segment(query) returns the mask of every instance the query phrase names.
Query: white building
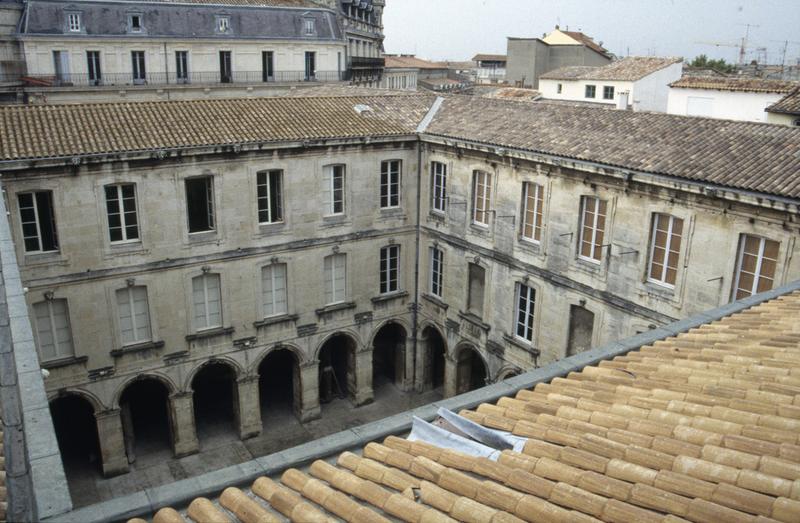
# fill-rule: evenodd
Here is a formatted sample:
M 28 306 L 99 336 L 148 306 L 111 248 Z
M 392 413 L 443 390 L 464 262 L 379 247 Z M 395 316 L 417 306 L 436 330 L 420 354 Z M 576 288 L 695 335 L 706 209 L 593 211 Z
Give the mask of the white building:
M 680 78 L 683 64 L 681 58 L 667 57 L 628 57 L 602 67 L 582 66 L 565 67 L 542 75 L 539 82 L 539 89 L 543 97 L 547 99 L 615 105 L 621 108 L 632 108 L 637 111 L 667 112 L 669 84 Z
M 391 56 L 385 57 L 385 67 L 381 87 L 385 89 L 416 91 L 419 74 L 419 65 L 415 60 L 409 57 Z
M 793 91 L 774 104 L 770 106 L 766 109 L 767 115 L 767 122 L 772 123 L 794 126 L 800 126 L 800 86 Z
M 475 65 L 474 69 L 475 73 L 476 83 L 492 83 L 505 82 L 506 78 L 507 55 L 485 54 L 478 54 L 471 59 Z
M 668 111 L 671 114 L 717 118 L 744 121 L 767 122 L 769 114 L 764 111 L 800 85 L 796 82 L 750 78 L 712 77 L 684 77 L 670 85 Z

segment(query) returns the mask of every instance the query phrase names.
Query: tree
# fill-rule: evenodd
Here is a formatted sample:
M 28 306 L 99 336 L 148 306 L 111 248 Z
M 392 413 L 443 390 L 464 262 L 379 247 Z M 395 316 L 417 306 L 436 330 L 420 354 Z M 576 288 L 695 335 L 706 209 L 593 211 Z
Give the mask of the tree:
M 699 68 L 709 68 L 727 74 L 735 72 L 736 66 L 732 64 L 728 64 L 724 59 L 709 59 L 706 54 L 701 54 L 688 64 L 690 67 Z

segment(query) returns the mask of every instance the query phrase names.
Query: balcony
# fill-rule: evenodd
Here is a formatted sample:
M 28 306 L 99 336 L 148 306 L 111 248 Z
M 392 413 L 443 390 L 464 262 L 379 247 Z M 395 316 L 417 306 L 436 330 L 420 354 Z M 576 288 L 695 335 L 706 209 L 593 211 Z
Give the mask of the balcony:
M 194 85 L 214 85 L 219 86 L 229 84 L 236 85 L 272 83 L 331 82 L 347 81 L 347 71 L 318 71 L 310 75 L 303 71 L 276 71 L 271 75 L 265 75 L 263 71 L 235 71 L 223 77 L 219 72 L 193 72 L 180 77 L 174 73 L 157 72 L 135 77 L 132 73 L 123 73 L 103 74 L 98 78 L 92 78 L 87 74 L 35 75 L 26 75 L 16 78 L 29 87 L 120 87 Z
M 383 69 L 385 66 L 385 58 L 367 57 L 350 57 L 350 69 Z

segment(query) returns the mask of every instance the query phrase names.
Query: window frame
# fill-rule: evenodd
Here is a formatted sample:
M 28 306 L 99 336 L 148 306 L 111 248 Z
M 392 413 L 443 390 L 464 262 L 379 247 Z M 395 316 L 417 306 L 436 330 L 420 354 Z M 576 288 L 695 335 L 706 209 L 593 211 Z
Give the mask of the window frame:
M 430 256 L 429 279 L 429 290 L 432 295 L 439 298 L 443 298 L 444 257 L 445 255 L 444 251 L 437 246 L 431 246 L 429 252 Z
M 69 33 L 81 33 L 83 30 L 82 18 L 81 13 L 75 12 L 66 12 L 67 18 L 67 28 Z
M 222 34 L 229 34 L 231 31 L 231 20 L 230 16 L 224 15 L 217 15 L 216 20 L 215 29 L 217 33 Z
M 531 344 L 533 344 L 535 328 L 536 312 L 535 310 L 537 289 L 525 283 L 517 282 L 515 286 L 514 323 L 514 327 L 513 332 L 515 339 Z M 522 304 L 523 298 L 525 301 L 523 311 Z M 520 335 L 520 328 L 522 328 L 523 335 Z M 523 290 L 526 292 L 523 297 Z
M 285 223 L 283 189 L 284 171 L 281 169 L 269 169 L 256 172 L 256 179 L 257 218 L 259 225 L 269 225 Z M 263 221 L 262 216 L 263 212 L 267 214 L 267 219 Z M 261 188 L 265 187 L 265 196 L 262 196 Z M 277 196 L 273 202 L 273 194 L 277 192 Z M 262 176 L 264 177 L 266 183 L 262 183 Z M 272 206 L 276 203 L 277 210 Z M 273 187 L 274 180 L 277 188 Z
M 646 282 L 670 289 L 676 288 L 680 266 L 681 249 L 683 245 L 685 226 L 683 219 L 669 214 L 656 212 L 652 213 L 651 222 L 650 239 Z M 665 253 L 660 277 L 653 277 L 655 251 L 657 246 L 656 243 L 658 230 L 657 223 L 660 217 L 668 217 L 668 226 L 666 240 L 666 244 L 662 248 Z M 677 234 L 678 247 L 675 271 L 675 282 L 671 283 L 668 281 L 670 253 L 674 252 L 672 248 Z M 681 233 L 673 234 L 676 222 L 680 222 Z
M 316 35 L 316 21 L 314 18 L 310 18 L 306 17 L 307 18 L 303 18 L 304 36 L 312 36 Z
M 587 84 L 586 83 L 585 88 L 584 98 L 589 99 L 596 99 L 597 92 L 596 91 L 596 85 L 594 84 Z M 591 92 L 591 96 L 589 96 L 590 91 Z
M 521 239 L 537 245 L 541 245 L 544 228 L 544 186 L 535 182 L 527 181 L 522 183 L 522 215 L 520 235 Z M 528 216 L 531 209 L 528 208 L 531 198 L 529 192 L 531 187 L 535 187 L 536 194 L 533 198 L 534 206 L 532 210 L 533 216 L 533 222 L 530 226 L 532 232 L 532 236 L 526 236 L 526 230 L 529 226 L 528 221 Z
M 35 331 L 35 337 L 37 350 L 42 362 L 52 362 L 71 359 L 75 357 L 75 348 L 73 335 L 71 327 L 71 323 L 68 300 L 64 298 L 47 298 L 32 305 Z M 55 303 L 64 303 L 64 316 L 66 320 L 66 324 L 69 334 L 69 341 L 70 349 L 69 353 L 62 353 L 58 350 L 59 344 L 56 334 L 55 317 L 53 309 Z M 47 315 L 55 356 L 51 358 L 45 357 L 42 347 L 39 317 L 35 308 L 41 304 L 47 305 Z
M 143 13 L 128 13 L 128 28 L 129 32 L 139 34 L 144 32 L 144 26 Z M 138 19 L 138 28 L 134 23 L 134 19 Z
M 17 193 L 17 202 L 20 220 L 20 227 L 23 252 L 27 255 L 35 255 L 53 253 L 59 253 L 61 248 L 59 239 L 55 207 L 54 192 L 50 190 L 33 190 Z M 52 233 L 53 249 L 43 250 L 43 244 L 42 225 L 41 214 L 37 197 L 40 194 L 48 194 L 50 208 Z M 32 209 L 34 213 L 34 222 L 26 222 L 22 214 L 23 210 L 22 202 L 19 199 L 23 196 L 30 196 L 32 201 L 33 207 L 24 207 Z M 26 236 L 25 229 L 25 225 L 31 223 L 35 224 L 36 228 L 36 234 L 35 238 L 39 249 L 29 250 L 25 241 L 32 236 Z
M 261 267 L 261 295 L 262 317 L 266 319 L 283 316 L 287 315 L 289 310 L 288 282 L 288 265 L 285 263 L 272 263 Z M 276 269 L 282 270 L 283 284 L 283 310 L 277 311 L 280 300 L 276 300 L 276 288 L 275 283 L 279 278 L 276 279 Z M 267 293 L 265 284 L 267 271 L 270 275 L 271 302 L 272 314 L 267 313 L 268 306 L 266 298 Z
M 578 259 L 595 264 L 601 264 L 603 259 L 603 240 L 605 239 L 608 222 L 608 200 L 604 200 L 597 196 L 591 196 L 583 195 L 581 200 L 580 227 L 578 237 Z M 582 254 L 582 248 L 584 240 L 586 214 L 588 209 L 587 205 L 590 199 L 595 201 L 594 209 L 592 213 L 594 217 L 594 221 L 591 227 L 592 236 L 590 244 L 592 249 L 592 256 L 586 256 Z M 604 220 L 603 228 L 600 235 L 601 237 L 600 243 L 597 242 L 598 232 L 599 211 L 601 203 L 605 203 L 605 210 L 603 214 Z M 599 258 L 594 258 L 594 253 L 599 250 Z
M 192 312 L 192 326 L 195 332 L 201 332 L 216 329 L 223 327 L 224 323 L 221 274 L 214 272 L 204 272 L 202 275 L 194 276 L 191 280 Z M 219 311 L 219 323 L 211 325 L 209 309 L 209 289 L 208 282 L 211 277 L 216 277 L 218 283 Z M 204 297 L 203 306 L 205 321 L 205 325 L 201 327 L 197 323 L 197 303 L 194 302 L 194 292 L 195 294 L 194 282 L 201 279 L 203 282 L 203 289 Z
M 326 291 L 330 290 L 331 300 L 325 299 L 325 305 L 328 306 L 345 303 L 347 299 L 347 255 L 344 253 L 335 253 L 325 257 L 323 264 L 323 277 L 326 271 L 325 266 L 330 262 L 330 281 L 325 281 Z M 337 277 L 336 268 L 336 262 L 337 258 L 343 260 L 343 283 L 341 291 L 342 293 L 341 299 L 336 299 L 338 298 L 336 286 Z
M 383 246 L 380 250 L 379 267 L 379 294 L 384 295 L 394 293 L 400 291 L 400 245 L 394 244 Z
M 103 189 L 106 205 L 105 212 L 108 230 L 108 235 L 109 243 L 113 245 L 118 245 L 132 243 L 141 243 L 141 224 L 139 218 L 138 201 L 135 183 L 120 182 L 104 185 Z M 118 214 L 120 218 L 120 224 L 119 228 L 123 238 L 120 240 L 115 240 L 111 237 L 112 229 L 110 217 L 112 213 L 109 212 L 108 206 L 110 202 L 108 192 L 109 188 L 115 188 L 118 208 Z M 124 204 L 125 198 L 122 192 L 125 186 L 132 186 L 133 194 L 133 213 L 136 223 L 133 225 L 127 225 L 127 215 L 132 213 L 129 211 L 125 211 Z M 128 227 L 136 227 L 136 238 L 128 238 Z
M 557 94 L 562 94 L 563 92 L 563 84 L 561 83 L 557 83 Z
M 184 178 L 184 188 L 186 205 L 187 231 L 190 236 L 196 235 L 213 233 L 217 232 L 217 222 L 215 213 L 216 209 L 214 179 L 214 175 L 204 175 Z M 209 228 L 208 229 L 192 231 L 191 221 L 190 202 L 188 190 L 188 184 L 200 180 L 205 180 L 207 184 L 206 189 L 206 203 Z
M 602 96 L 603 100 L 614 100 L 615 94 L 615 86 L 609 86 L 605 85 L 607 86 L 603 86 L 603 91 Z
M 115 302 L 117 309 L 117 315 L 118 329 L 121 345 L 124 347 L 138 345 L 154 341 L 148 289 L 146 285 L 131 285 L 123 288 L 116 289 L 114 293 Z M 137 332 L 136 317 L 134 305 L 135 301 L 134 296 L 135 289 L 141 289 L 144 293 L 145 310 L 147 315 L 147 336 L 142 339 L 137 339 Z M 126 343 L 122 328 L 122 312 L 119 304 L 120 300 L 119 296 L 121 292 L 127 292 L 128 298 L 128 304 L 131 314 L 131 322 L 134 339 Z
M 491 225 L 489 215 L 491 211 L 492 183 L 492 173 L 480 170 L 474 170 L 472 187 L 473 193 L 472 204 L 473 202 L 472 224 L 480 227 L 487 228 Z M 483 186 L 483 195 L 479 196 L 479 188 Z M 482 222 L 478 217 L 480 213 L 486 220 Z M 481 211 L 478 206 L 479 200 L 482 205 Z M 480 182 L 483 177 L 483 183 Z
M 380 187 L 380 209 L 396 209 L 401 207 L 402 166 L 402 160 L 395 159 L 393 160 L 385 160 L 381 162 Z M 392 169 L 396 166 L 396 170 Z
M 346 188 L 347 184 L 346 175 L 346 164 L 332 164 L 325 166 L 325 178 L 324 182 L 325 188 L 325 192 L 328 196 L 328 201 L 325 202 L 326 211 L 325 215 L 330 217 L 346 215 L 347 208 L 346 203 Z M 337 176 L 341 178 L 341 185 L 339 189 L 335 189 Z M 338 202 L 342 208 L 337 212 L 336 208 Z M 335 194 L 340 192 L 340 198 L 338 201 Z
M 771 281 L 770 289 L 774 288 L 778 274 L 778 268 L 780 260 L 780 250 L 781 242 L 763 236 L 746 233 L 741 233 L 739 237 L 736 258 L 736 262 L 731 295 L 733 301 L 746 298 L 760 292 L 767 292 L 758 290 L 761 280 L 764 279 Z M 753 283 L 750 290 L 740 289 L 741 278 L 743 270 L 743 261 L 745 253 L 745 248 L 748 237 L 759 240 L 759 249 L 756 258 L 756 264 L 753 274 Z M 764 259 L 768 259 L 774 262 L 774 273 L 770 276 L 764 276 L 762 273 Z M 765 252 L 767 247 L 767 242 L 771 242 L 777 245 L 776 257 L 774 259 L 765 258 Z M 739 297 L 739 290 L 744 290 L 750 294 Z
M 447 211 L 447 186 L 448 166 L 445 162 L 431 161 L 431 182 L 432 186 L 431 193 L 431 211 L 438 214 L 445 215 Z M 436 168 L 441 167 L 441 169 Z

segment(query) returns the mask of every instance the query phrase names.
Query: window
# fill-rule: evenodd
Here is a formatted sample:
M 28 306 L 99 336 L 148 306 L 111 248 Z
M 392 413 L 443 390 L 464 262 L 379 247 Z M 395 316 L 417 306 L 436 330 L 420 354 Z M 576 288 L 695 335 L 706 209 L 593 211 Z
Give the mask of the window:
M 68 84 L 71 80 L 69 52 L 64 50 L 55 50 L 52 52 L 53 56 L 54 74 L 59 84 Z
M 18 194 L 18 199 L 24 247 L 26 253 L 52 252 L 59 249 L 52 194 L 49 190 L 27 193 Z
M 598 198 L 587 196 L 582 197 L 582 213 L 579 246 L 579 257 L 590 261 L 597 262 L 601 262 L 606 219 L 607 202 Z
M 215 230 L 214 209 L 213 177 L 209 176 L 187 179 L 185 183 L 186 187 L 187 207 L 188 223 L 189 233 L 205 232 Z
M 304 30 L 306 35 L 314 35 L 315 33 L 315 20 L 313 19 L 304 19 Z
M 129 27 L 131 32 L 137 32 L 137 33 L 142 31 L 142 15 L 138 14 L 129 15 Z
M 603 99 L 606 100 L 612 100 L 614 99 L 615 91 L 615 87 L 613 86 L 604 86 L 603 89 Z
M 517 282 L 516 289 L 515 333 L 515 337 L 531 342 L 533 341 L 533 327 L 536 289 Z
M 381 163 L 381 185 L 380 204 L 381 208 L 391 208 L 399 206 L 400 195 L 401 161 L 397 160 L 385 161 Z
M 221 33 L 227 33 L 230 29 L 230 18 L 226 16 L 218 16 L 217 19 L 217 31 Z
M 543 186 L 529 182 L 523 183 L 522 200 L 522 205 L 523 209 L 522 216 L 522 229 L 521 234 L 523 238 L 538 243 L 541 241 L 543 225 Z
M 70 32 L 81 32 L 81 17 L 79 13 L 68 13 L 68 28 Z
M 346 254 L 336 254 L 326 257 L 324 261 L 325 299 L 325 303 L 329 305 L 344 302 L 346 295 Z
M 100 57 L 100 51 L 86 51 L 88 77 L 90 85 L 100 85 L 102 82 L 102 75 Z
M 265 83 L 274 79 L 274 51 L 262 51 L 262 79 Z
M 146 82 L 146 76 L 145 53 L 144 51 L 131 51 L 132 63 L 132 72 L 133 82 L 137 84 L 141 84 Z
M 262 286 L 264 313 L 265 317 L 279 316 L 287 313 L 288 309 L 287 302 L 287 266 L 284 264 L 274 264 L 262 268 Z
M 137 215 L 135 189 L 134 184 L 122 184 L 120 185 L 109 185 L 105 187 L 105 192 L 109 232 L 110 242 L 122 242 L 139 240 L 139 228 Z
M 651 239 L 648 281 L 674 287 L 677 278 L 678 264 L 682 240 L 683 220 L 670 215 L 662 214 L 654 214 L 651 231 Z
M 446 212 L 447 193 L 447 167 L 444 163 L 436 162 L 432 162 L 431 165 L 432 191 L 432 209 L 437 212 L 444 213 Z
M 345 210 L 345 165 L 333 165 L 325 168 L 324 194 L 324 198 L 326 209 L 328 215 L 335 215 L 344 214 Z
M 754 235 L 741 234 L 733 290 L 733 299 L 740 299 L 772 289 L 775 277 L 780 244 L 778 242 Z
M 282 207 L 282 178 L 283 172 L 280 170 L 271 170 L 257 173 L 257 187 L 258 215 L 259 223 L 263 224 L 283 222 Z
M 586 85 L 585 88 L 585 98 L 595 98 L 596 96 L 596 86 L 594 85 Z
M 216 274 L 205 274 L 192 279 L 194 322 L 194 328 L 198 331 L 222 326 L 220 275 Z
M 384 294 L 398 291 L 399 287 L 399 262 L 400 248 L 397 244 L 381 248 L 380 255 L 380 293 Z
M 178 83 L 188 83 L 189 79 L 188 74 L 188 51 L 175 51 L 176 65 L 176 79 Z
M 444 252 L 436 247 L 432 247 L 430 250 L 431 263 L 430 268 L 430 293 L 440 298 L 443 297 L 443 270 Z
M 475 171 L 473 177 L 473 223 L 484 225 L 489 225 L 489 211 L 491 196 L 491 174 L 483 171 Z
M 50 299 L 33 305 L 39 351 L 43 361 L 48 361 L 74 357 L 74 350 L 69 319 L 67 300 L 63 299 Z
M 563 84 L 559 83 L 557 85 L 557 94 L 562 94 L 563 88 Z
M 470 263 L 468 271 L 469 282 L 468 283 L 468 311 L 473 313 L 480 317 L 483 315 L 484 289 L 485 283 L 485 269 L 479 265 Z
M 152 340 L 147 293 L 147 289 L 143 286 L 133 286 L 123 289 L 116 290 L 116 295 L 120 325 L 121 337 L 123 345 L 137 344 Z
M 220 83 L 233 83 L 232 74 L 232 58 L 231 51 L 219 51 L 220 73 Z

